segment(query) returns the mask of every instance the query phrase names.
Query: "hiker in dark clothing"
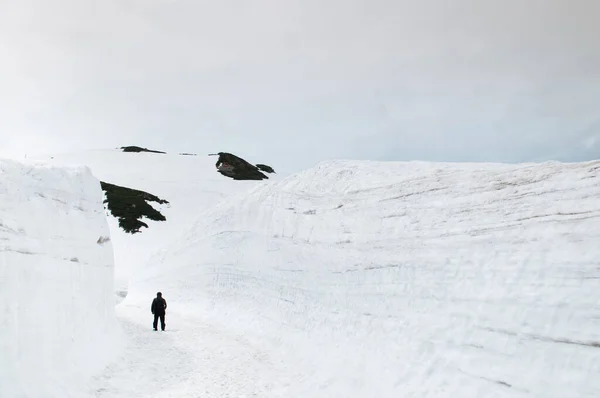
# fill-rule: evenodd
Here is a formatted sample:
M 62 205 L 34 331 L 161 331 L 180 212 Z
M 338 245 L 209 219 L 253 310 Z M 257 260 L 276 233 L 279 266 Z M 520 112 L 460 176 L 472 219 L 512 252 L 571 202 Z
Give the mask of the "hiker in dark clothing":
M 151 311 L 154 316 L 153 328 L 156 332 L 157 328 L 158 320 L 160 317 L 161 326 L 161 330 L 164 331 L 165 329 L 165 314 L 167 306 L 166 300 L 162 297 L 162 293 L 158 291 L 157 297 L 153 299 L 151 307 Z

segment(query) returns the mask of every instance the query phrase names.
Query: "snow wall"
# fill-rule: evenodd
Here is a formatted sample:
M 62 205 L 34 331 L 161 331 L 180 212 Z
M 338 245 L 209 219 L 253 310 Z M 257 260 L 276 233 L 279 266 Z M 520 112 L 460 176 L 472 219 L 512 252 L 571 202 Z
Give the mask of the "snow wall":
M 0 159 L 0 384 L 2 397 L 76 397 L 79 385 L 105 365 L 119 349 L 120 333 L 115 318 L 113 285 L 114 269 L 113 251 L 109 236 L 109 231 L 102 203 L 103 197 L 99 182 L 87 168 L 65 169 L 27 166 Z
M 600 162 L 508 165 L 332 161 L 275 183 L 265 183 L 246 194 L 234 196 L 199 216 L 193 228 L 156 257 L 153 262 L 132 284 L 125 304 L 145 310 L 155 291 L 161 290 L 169 303 L 170 312 L 200 317 L 200 323 L 216 325 L 268 352 L 274 370 L 256 377 L 244 393 L 257 396 L 322 397 L 596 397 L 599 390 L 600 353 L 598 312 L 600 300 Z

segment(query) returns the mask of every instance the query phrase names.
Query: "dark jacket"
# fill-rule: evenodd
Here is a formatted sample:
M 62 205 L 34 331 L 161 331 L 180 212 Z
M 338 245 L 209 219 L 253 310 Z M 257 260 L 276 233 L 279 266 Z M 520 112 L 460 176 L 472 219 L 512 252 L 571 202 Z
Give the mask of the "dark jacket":
M 151 307 L 152 314 L 164 314 L 167 307 L 167 304 L 165 299 L 161 297 L 157 297 L 153 299 Z

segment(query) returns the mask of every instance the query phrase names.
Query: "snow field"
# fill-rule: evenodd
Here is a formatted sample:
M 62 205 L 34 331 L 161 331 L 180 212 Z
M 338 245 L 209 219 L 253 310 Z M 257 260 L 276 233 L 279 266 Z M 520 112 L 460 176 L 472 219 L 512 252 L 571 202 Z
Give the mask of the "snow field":
M 14 162 L 0 160 L 0 396 L 5 397 L 77 397 L 76 388 L 110 361 L 121 348 L 121 335 L 115 318 L 113 284 L 114 272 L 113 251 L 102 203 L 102 193 L 98 181 L 87 168 L 67 169 L 25 166 Z

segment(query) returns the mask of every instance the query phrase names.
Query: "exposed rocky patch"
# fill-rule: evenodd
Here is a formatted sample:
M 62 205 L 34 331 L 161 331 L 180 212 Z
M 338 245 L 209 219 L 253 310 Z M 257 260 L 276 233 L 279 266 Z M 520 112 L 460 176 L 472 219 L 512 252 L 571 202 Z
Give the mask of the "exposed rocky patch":
M 146 152 L 153 153 L 166 154 L 166 152 L 158 151 L 140 147 L 136 146 L 126 146 L 119 148 L 122 149 L 124 153 L 125 152 L 134 152 L 132 153 Z
M 275 173 L 274 169 L 270 166 L 262 164 L 256 164 L 256 167 L 260 170 L 269 173 Z
M 235 180 L 258 180 L 269 179 L 263 172 L 274 173 L 273 168 L 267 165 L 261 164 L 253 165 L 241 158 L 230 153 L 222 152 L 216 153 L 219 157 L 215 165 L 217 168 L 218 172 L 225 176 L 232 178 Z
M 100 181 L 102 189 L 106 194 L 106 198 L 104 202 L 111 214 L 119 220 L 119 225 L 125 232 L 133 234 L 141 232 L 140 229 L 144 227 L 148 229 L 148 225 L 141 220 L 142 216 L 154 221 L 165 221 L 166 217 L 157 210 L 152 207 L 149 202 L 155 202 L 159 204 L 167 204 L 169 202 L 149 193 L 142 191 L 116 185 Z

